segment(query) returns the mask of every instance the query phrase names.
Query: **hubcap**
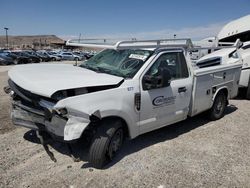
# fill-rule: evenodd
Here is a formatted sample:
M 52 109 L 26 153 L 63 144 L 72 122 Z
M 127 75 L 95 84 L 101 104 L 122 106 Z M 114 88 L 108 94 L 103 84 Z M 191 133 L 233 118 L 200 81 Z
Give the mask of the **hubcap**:
M 120 129 L 119 130 L 118 129 L 112 138 L 110 142 L 109 149 L 109 151 L 108 151 L 110 159 L 112 159 L 120 148 L 122 144 L 123 136 L 123 131 L 124 130 Z
M 222 100 L 223 100 L 221 96 L 219 99 L 218 97 L 218 102 L 216 106 L 215 105 L 215 110 L 216 114 L 220 114 L 222 112 L 223 108 L 223 104 Z

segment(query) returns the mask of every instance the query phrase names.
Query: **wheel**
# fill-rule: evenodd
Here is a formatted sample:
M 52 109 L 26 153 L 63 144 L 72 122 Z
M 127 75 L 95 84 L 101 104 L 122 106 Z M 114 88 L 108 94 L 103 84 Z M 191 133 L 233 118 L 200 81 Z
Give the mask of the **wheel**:
M 79 58 L 74 58 L 75 61 L 79 61 Z
M 122 124 L 120 121 L 116 121 L 111 119 L 109 120 L 103 121 L 98 127 L 98 128 L 94 136 L 92 143 L 90 147 L 89 156 L 89 161 L 93 166 L 94 167 L 99 169 L 101 168 L 110 161 L 114 158 L 119 151 L 122 145 L 124 136 L 124 131 L 122 128 Z
M 249 78 L 247 90 L 246 95 L 246 99 L 250 100 L 250 75 Z
M 223 117 L 224 115 L 224 113 L 227 101 L 226 96 L 223 92 L 219 92 L 216 97 L 215 99 L 212 107 L 209 111 L 209 118 L 212 120 L 217 120 Z
M 56 61 L 56 58 L 54 57 L 53 56 L 52 61 Z

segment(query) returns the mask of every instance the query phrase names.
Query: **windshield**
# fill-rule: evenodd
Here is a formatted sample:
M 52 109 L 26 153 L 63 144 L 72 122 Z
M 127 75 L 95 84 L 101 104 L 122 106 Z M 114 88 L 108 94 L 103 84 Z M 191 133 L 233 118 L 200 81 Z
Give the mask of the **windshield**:
M 145 50 L 130 50 L 132 49 L 120 50 L 106 49 L 91 58 L 80 65 L 80 67 L 82 67 L 99 72 L 107 73 L 110 74 L 126 78 L 132 78 L 138 71 L 149 57 L 152 55 L 153 51 Z

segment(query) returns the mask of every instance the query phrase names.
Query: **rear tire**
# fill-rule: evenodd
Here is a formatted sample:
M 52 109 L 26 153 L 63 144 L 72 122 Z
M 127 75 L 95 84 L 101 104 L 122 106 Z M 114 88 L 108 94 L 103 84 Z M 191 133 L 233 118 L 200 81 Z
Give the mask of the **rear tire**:
M 89 161 L 93 166 L 94 167 L 100 169 L 106 164 L 114 158 L 119 151 L 122 145 L 124 136 L 124 132 L 122 128 L 122 124 L 121 121 L 119 121 L 112 119 L 108 119 L 103 121 L 98 126 L 98 127 L 96 132 L 93 138 L 89 153 Z
M 215 120 L 217 120 L 223 117 L 227 102 L 226 96 L 224 92 L 219 92 L 215 98 L 212 108 L 210 109 L 208 115 L 209 113 L 209 118 L 214 121 Z

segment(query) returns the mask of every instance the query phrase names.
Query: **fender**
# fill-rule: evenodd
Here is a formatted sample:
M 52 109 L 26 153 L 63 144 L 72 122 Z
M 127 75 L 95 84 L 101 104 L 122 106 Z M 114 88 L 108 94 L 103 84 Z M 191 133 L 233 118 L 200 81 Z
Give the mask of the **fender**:
M 220 87 L 219 90 L 218 88 L 212 98 L 213 103 L 214 101 L 214 100 L 217 95 L 221 90 L 226 89 L 228 93 L 227 98 L 227 100 L 229 100 L 229 96 L 228 87 L 226 86 L 222 86 L 224 87 Z
M 139 135 L 139 126 L 136 124 L 139 120 L 139 113 L 135 111 L 134 104 L 134 95 L 137 90 L 133 91 L 134 92 L 128 91 L 127 87 L 121 87 L 90 93 L 85 94 L 67 98 L 60 101 L 53 107 L 57 111 L 60 109 L 66 108 L 68 112 L 68 115 L 82 117 L 88 121 L 91 115 L 95 115 L 100 119 L 107 117 L 114 116 L 122 118 L 127 124 L 130 138 L 133 138 Z M 75 135 L 73 139 L 79 138 L 87 126 L 85 124 L 84 129 L 79 130 L 79 129 L 74 130 L 74 124 L 71 124 L 71 134 L 67 133 L 69 137 L 76 134 L 77 131 L 77 138 Z

